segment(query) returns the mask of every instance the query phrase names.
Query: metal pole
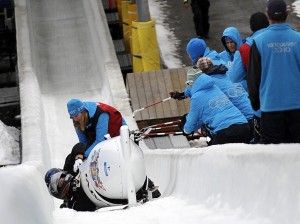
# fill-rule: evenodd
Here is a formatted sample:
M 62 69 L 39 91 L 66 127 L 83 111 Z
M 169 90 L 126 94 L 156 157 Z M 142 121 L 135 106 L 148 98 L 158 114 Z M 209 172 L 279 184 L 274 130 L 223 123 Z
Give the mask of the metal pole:
M 125 165 L 123 166 L 124 172 L 126 176 L 127 188 L 128 202 L 129 205 L 133 205 L 137 203 L 135 188 L 132 172 L 131 167 L 131 151 L 129 137 L 129 133 L 128 126 L 124 125 L 120 128 L 121 143 L 122 149 L 123 162 L 121 162 Z
M 153 106 L 157 104 L 161 103 L 168 100 L 173 99 L 170 97 L 167 98 L 162 100 L 158 102 L 152 104 L 136 110 L 133 112 L 133 119 L 135 117 L 135 113 L 136 113 L 143 110 Z
M 149 9 L 148 0 L 139 0 L 135 1 L 137 2 L 137 10 L 138 18 L 138 22 L 146 22 L 150 21 L 150 14 Z

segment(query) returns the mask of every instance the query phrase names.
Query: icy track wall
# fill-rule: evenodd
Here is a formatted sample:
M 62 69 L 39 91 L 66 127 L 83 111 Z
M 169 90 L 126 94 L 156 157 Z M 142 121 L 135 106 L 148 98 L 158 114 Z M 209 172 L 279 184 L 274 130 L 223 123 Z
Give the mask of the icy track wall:
M 229 145 L 215 146 L 206 148 L 179 150 L 163 150 L 145 151 L 147 173 L 150 178 L 152 177 L 156 184 L 160 186 L 163 196 L 170 196 L 183 199 L 189 204 L 201 204 L 217 211 L 221 212 L 229 209 L 239 211 L 242 218 L 253 220 L 265 220 L 268 222 L 256 222 L 259 223 L 265 223 L 280 224 L 284 223 L 295 224 L 299 223 L 300 217 L 300 195 L 299 191 L 300 187 L 300 162 L 299 145 L 288 145 L 264 146 L 256 147 L 251 145 L 247 146 L 241 146 L 241 144 L 227 144 Z
M 22 223 L 26 224 L 45 223 L 52 223 L 53 202 L 46 189 L 42 174 L 49 163 L 47 159 L 49 153 L 45 144 L 43 125 L 42 108 L 40 94 L 40 90 L 32 61 L 32 51 L 30 41 L 30 34 L 28 12 L 26 1 L 15 1 L 16 28 L 17 32 L 18 66 L 22 123 L 22 164 L 14 167 L 1 168 L 0 173 L 1 182 L 0 189 L 1 193 L 0 214 L 3 223 Z
M 13 224 L 17 223 L 30 224 L 52 223 L 53 201 L 46 189 L 44 181 L 44 174 L 51 164 L 49 147 L 46 136 L 44 110 L 41 98 L 42 93 L 39 81 L 41 69 L 41 63 L 36 51 L 37 49 L 36 45 L 42 40 L 35 40 L 36 35 L 40 35 L 32 23 L 33 17 L 31 10 L 43 1 L 29 0 L 15 0 L 15 9 L 17 36 L 18 62 L 20 93 L 22 124 L 22 164 L 14 167 L 1 168 L 0 173 L 1 182 L 0 187 L 1 194 L 0 211 L 1 222 Z M 91 38 L 96 47 L 94 56 L 99 63 L 98 67 L 100 72 L 104 76 L 106 85 L 117 81 L 123 79 L 120 71 L 112 42 L 109 38 L 110 34 L 106 22 L 104 11 L 99 9 L 98 1 L 94 0 L 86 1 L 82 0 L 83 10 L 83 14 L 88 11 L 87 23 Z M 113 93 L 107 92 L 111 104 L 118 105 L 123 108 L 122 113 L 126 115 L 131 114 L 129 103 L 115 96 L 126 94 L 126 87 L 115 89 Z M 52 4 L 62 2 L 53 0 L 43 2 L 48 8 Z M 64 1 L 65 4 L 76 4 L 75 1 Z M 101 36 L 101 45 L 97 44 Z M 77 0 L 76 3 L 82 2 Z M 14 211 L 13 213 L 6 211 Z

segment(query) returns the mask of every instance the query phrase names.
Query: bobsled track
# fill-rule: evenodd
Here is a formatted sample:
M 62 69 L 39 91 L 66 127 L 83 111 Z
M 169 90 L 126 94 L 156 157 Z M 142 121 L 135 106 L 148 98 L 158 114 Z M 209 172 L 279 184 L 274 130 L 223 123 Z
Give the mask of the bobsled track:
M 147 175 L 159 185 L 162 197 L 138 207 L 134 207 L 124 211 L 116 211 L 108 215 L 104 212 L 86 213 L 75 213 L 71 210 L 58 208 L 60 202 L 50 197 L 44 182 L 44 173 L 51 167 L 62 167 L 65 158 L 77 140 L 66 109 L 66 102 L 71 98 L 100 101 L 116 106 L 122 112 L 131 130 L 138 127 L 133 119 L 125 87 L 122 83 L 122 76 L 114 50 L 102 5 L 100 0 L 15 0 L 15 9 L 17 33 L 18 65 L 20 90 L 22 125 L 22 165 L 0 168 L 0 190 L 1 194 L 0 207 L 1 223 L 41 224 L 46 223 L 133 223 L 135 219 L 140 223 L 279 223 L 297 224 L 300 219 L 300 144 L 268 146 L 233 144 L 203 148 L 155 150 L 148 150 L 142 145 L 145 157 Z M 90 218 L 97 221 L 89 222 Z

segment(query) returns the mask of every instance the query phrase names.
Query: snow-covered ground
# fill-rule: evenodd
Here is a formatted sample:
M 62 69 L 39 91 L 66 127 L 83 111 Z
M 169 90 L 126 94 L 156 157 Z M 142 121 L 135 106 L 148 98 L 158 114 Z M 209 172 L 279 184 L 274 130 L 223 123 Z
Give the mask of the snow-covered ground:
M 163 197 L 140 206 L 121 211 L 105 212 L 76 212 L 72 210 L 58 208 L 60 201 L 52 198 L 47 191 L 43 178 L 46 171 L 51 167 L 63 165 L 64 159 L 77 139 L 66 109 L 66 103 L 70 98 L 77 97 L 83 100 L 92 100 L 105 102 L 117 106 L 125 117 L 131 129 L 136 128 L 126 91 L 122 83 L 122 77 L 110 38 L 103 11 L 96 0 L 27 0 L 16 0 L 16 18 L 21 101 L 22 119 L 22 165 L 0 167 L 0 190 L 1 194 L 0 209 L 1 223 L 7 224 L 76 223 L 151 223 L 204 223 L 208 224 L 221 223 L 237 223 L 258 224 L 281 223 L 297 224 L 300 219 L 300 172 L 300 144 L 256 145 L 232 144 L 202 148 L 151 150 L 144 148 L 147 173 L 160 187 Z M 16 155 L 19 131 L 0 122 L 0 133 L 1 163 L 15 163 L 20 159 Z M 163 50 L 170 67 L 178 67 L 174 48 L 170 45 Z M 167 24 L 158 20 L 157 33 L 160 45 L 164 42 L 162 37 L 168 30 Z M 159 16 L 160 8 L 155 1 L 151 0 L 149 4 Z

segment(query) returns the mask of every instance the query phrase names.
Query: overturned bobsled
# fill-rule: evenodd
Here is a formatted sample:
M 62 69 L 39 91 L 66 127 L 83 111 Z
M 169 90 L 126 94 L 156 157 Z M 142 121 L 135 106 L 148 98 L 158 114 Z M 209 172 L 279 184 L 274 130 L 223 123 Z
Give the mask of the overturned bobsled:
M 111 206 L 123 204 L 121 199 L 128 200 L 128 204 L 136 202 L 136 192 L 144 185 L 146 178 L 145 166 L 143 153 L 140 147 L 129 138 L 128 130 L 127 126 L 121 126 L 121 135 L 102 142 L 96 145 L 89 156 L 81 166 L 80 169 L 80 181 L 83 189 L 90 200 L 94 202 L 96 206 L 101 207 Z

